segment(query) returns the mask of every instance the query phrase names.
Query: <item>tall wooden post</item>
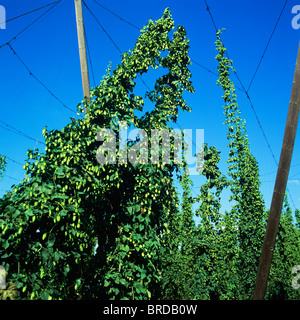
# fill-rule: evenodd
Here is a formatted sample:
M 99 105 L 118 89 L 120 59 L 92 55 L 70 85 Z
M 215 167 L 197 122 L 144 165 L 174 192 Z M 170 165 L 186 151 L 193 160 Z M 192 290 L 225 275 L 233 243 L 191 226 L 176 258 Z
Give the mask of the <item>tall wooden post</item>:
M 87 61 L 86 46 L 85 39 L 84 26 L 82 10 L 82 1 L 80 0 L 74 0 L 75 2 L 76 17 L 77 25 L 78 40 L 81 70 L 82 81 L 83 91 L 83 95 L 88 98 L 88 101 L 90 101 L 90 90 L 89 77 Z M 85 111 L 87 114 L 87 106 L 85 106 Z
M 271 205 L 262 251 L 259 264 L 255 286 L 252 299 L 255 300 L 260 300 L 264 299 L 270 268 L 279 223 L 287 182 L 296 134 L 300 107 L 300 42 L 299 44 L 298 53 L 297 58 L 289 107 L 283 141 L 280 158 Z

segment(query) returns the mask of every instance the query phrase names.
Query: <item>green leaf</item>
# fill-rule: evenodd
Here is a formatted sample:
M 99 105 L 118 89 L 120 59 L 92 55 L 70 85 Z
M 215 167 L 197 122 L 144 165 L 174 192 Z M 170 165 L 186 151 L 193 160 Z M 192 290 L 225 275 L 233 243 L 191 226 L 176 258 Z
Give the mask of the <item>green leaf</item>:
M 21 213 L 19 210 L 16 210 L 13 215 L 12 217 L 14 218 L 14 219 L 18 217 Z
M 10 244 L 9 244 L 8 240 L 6 240 L 3 245 L 2 245 L 5 250 L 7 250 L 7 248 L 8 248 Z
M 46 291 L 42 291 L 40 294 L 40 298 L 43 300 L 48 300 L 49 296 L 49 295 Z
M 129 207 L 127 207 L 128 212 L 131 214 L 135 213 L 134 212 L 134 208 L 131 206 Z
M 143 270 L 141 272 L 141 279 L 147 278 L 146 277 L 146 272 L 147 271 Z
M 54 261 L 58 261 L 60 259 L 61 255 L 61 253 L 57 252 L 55 252 L 54 255 Z
M 32 209 L 29 209 L 24 213 L 29 216 L 33 216 L 34 214 Z
M 55 174 L 56 174 L 58 178 L 64 178 L 65 176 L 65 175 L 62 168 L 58 167 L 60 168 L 58 168 L 55 170 Z

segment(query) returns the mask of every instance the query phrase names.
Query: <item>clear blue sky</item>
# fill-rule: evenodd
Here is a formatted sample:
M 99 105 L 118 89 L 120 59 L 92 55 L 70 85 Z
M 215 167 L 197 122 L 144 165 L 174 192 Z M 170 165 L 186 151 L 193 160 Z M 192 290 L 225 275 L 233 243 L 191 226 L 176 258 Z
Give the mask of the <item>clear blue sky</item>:
M 12 47 L 34 75 L 40 80 L 68 107 L 75 110 L 82 97 L 82 91 L 74 4 L 74 0 L 62 0 L 59 4 L 10 43 Z M 255 109 L 277 161 L 280 153 L 292 85 L 293 76 L 300 35 L 300 30 L 293 30 L 291 23 L 293 15 L 291 11 L 293 6 L 300 4 L 300 0 L 289 0 L 249 92 Z M 74 114 L 59 102 L 43 87 L 30 74 L 8 46 L 3 46 L 0 50 L 1 85 L 0 90 L 0 120 L 43 142 L 42 129 L 47 125 L 49 129 L 62 128 Z M 243 84 L 247 88 L 256 68 L 284 4 L 284 0 L 245 1 L 229 0 L 207 0 L 218 28 L 226 28 L 223 38 L 225 45 Z M 141 1 L 99 0 L 99 2 L 126 20 L 142 29 L 150 18 L 155 20 L 160 18 L 165 8 L 170 7 L 175 23 L 185 26 L 190 42 L 190 58 L 215 72 L 217 67 L 215 59 L 215 30 L 203 1 L 163 0 Z M 191 113 L 181 113 L 178 122 L 183 129 L 205 129 L 205 143 L 216 146 L 221 152 L 222 161 L 221 168 L 226 173 L 225 162 L 228 156 L 221 96 L 222 92 L 216 85 L 217 77 L 195 64 L 190 67 L 193 82 L 196 92 L 185 96 L 192 109 Z M 251 149 L 259 163 L 263 194 L 267 208 L 269 208 L 275 180 L 277 167 L 264 139 L 256 118 L 244 93 L 237 90 L 239 104 L 246 123 Z M 92 86 L 99 83 L 110 61 L 114 67 L 120 60 L 120 55 L 113 44 L 84 6 L 84 15 L 87 37 L 95 79 L 95 83 L 90 69 L 90 81 Z M 139 31 L 119 19 L 98 5 L 92 0 L 84 0 L 123 53 L 133 47 Z M 43 152 L 43 145 L 4 129 L 0 127 L 0 154 L 4 154 L 16 161 L 24 164 L 27 149 L 37 147 Z M 296 207 L 300 209 L 300 139 L 298 130 L 290 173 L 288 187 Z M 0 0 L 0 4 L 6 8 L 6 20 L 47 4 L 55 0 Z M 38 11 L 8 22 L 5 30 L 0 29 L 0 45 L 5 44 L 50 7 Z M 0 183 L 0 196 L 14 184 L 24 177 L 22 166 L 8 159 L 6 175 Z M 195 187 L 199 186 L 201 182 L 197 177 L 193 177 Z M 152 78 L 148 76 L 145 80 L 150 87 Z M 240 86 L 236 78 L 231 76 L 236 85 Z M 144 90 L 139 82 L 137 90 Z

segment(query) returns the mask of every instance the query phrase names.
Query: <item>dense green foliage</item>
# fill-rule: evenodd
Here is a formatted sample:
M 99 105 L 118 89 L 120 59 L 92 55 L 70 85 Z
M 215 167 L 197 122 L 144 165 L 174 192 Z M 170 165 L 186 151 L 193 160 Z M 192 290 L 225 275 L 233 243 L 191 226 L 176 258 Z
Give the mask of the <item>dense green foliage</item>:
M 248 138 L 246 134 L 245 122 L 241 119 L 233 82 L 228 78 L 232 69 L 232 61 L 228 59 L 221 37 L 221 32 L 218 31 L 216 44 L 219 78 L 217 83 L 223 90 L 225 124 L 228 128 L 227 136 L 229 152 L 227 161 L 228 165 L 228 171 L 226 175 L 222 174 L 218 166 L 220 159 L 220 152 L 214 147 L 209 147 L 205 144 L 203 151 L 204 157 L 204 166 L 202 174 L 206 178 L 206 182 L 201 186 L 199 196 L 195 197 L 194 202 L 199 203 L 199 208 L 194 212 L 200 219 L 199 225 L 192 227 L 192 222 L 188 233 L 179 233 L 182 238 L 179 243 L 188 243 L 190 250 L 185 252 L 181 246 L 177 246 L 177 256 L 181 254 L 180 261 L 184 261 L 185 267 L 177 268 L 178 263 L 174 257 L 174 270 L 167 272 L 170 274 L 178 278 L 182 277 L 181 293 L 176 292 L 171 298 L 186 297 L 197 299 L 250 299 L 253 292 L 268 213 L 265 209 L 264 203 L 260 190 L 259 173 L 258 164 L 251 152 Z M 290 285 L 294 276 L 291 272 L 292 268 L 300 262 L 299 211 L 294 212 L 298 223 L 293 222 L 292 213 L 286 197 L 274 252 L 274 256 L 266 299 L 300 299 L 300 293 Z M 221 192 L 230 189 L 231 211 L 221 212 Z M 190 207 L 186 207 L 185 195 L 188 191 L 184 188 L 182 204 L 187 211 L 181 217 L 193 217 L 190 213 Z M 193 283 L 188 292 L 183 284 Z M 184 274 L 189 269 L 189 276 Z
M 300 230 L 299 225 L 295 226 L 293 219 L 292 211 L 288 203 L 287 196 L 285 194 L 283 209 L 282 208 L 281 218 L 278 230 L 275 249 L 273 253 L 273 261 L 270 272 L 270 279 L 268 289 L 266 293 L 266 298 L 273 299 L 299 299 L 299 292 L 291 286 L 292 279 L 291 274 L 291 268 L 296 265 L 300 265 L 300 248 L 299 244 L 300 234 Z M 295 277 L 294 273 L 293 277 Z
M 150 135 L 150 129 L 170 129 L 168 122 L 176 120 L 179 107 L 184 110 L 189 110 L 182 96 L 185 90 L 193 92 L 189 73 L 188 40 L 183 26 L 175 29 L 170 13 L 167 9 L 162 18 L 155 22 L 150 21 L 142 31 L 133 50 L 123 54 L 121 63 L 112 73 L 108 72 L 99 86 L 92 90 L 92 100 L 83 119 L 73 120 L 61 130 L 43 131 L 46 145 L 44 154 L 29 149 L 26 165 L 27 177 L 0 201 L 0 222 L 2 232 L 0 242 L 0 263 L 8 270 L 10 279 L 17 285 L 23 299 L 88 299 L 92 298 L 115 299 L 146 299 L 159 297 L 162 268 L 162 258 L 166 241 L 165 235 L 168 231 L 168 223 L 178 211 L 178 196 L 174 186 L 173 175 L 180 166 L 171 158 L 169 164 L 142 164 L 143 160 L 150 160 L 151 155 L 139 153 L 139 141 L 120 141 L 119 134 L 121 121 L 130 128 L 140 128 Z M 133 92 L 136 83 L 134 79 L 147 71 L 150 66 L 153 70 L 163 66 L 165 74 L 158 78 L 153 89 L 144 95 L 153 103 L 154 109 L 137 118 L 134 111 L 143 109 L 144 99 Z M 101 128 L 108 128 L 114 131 L 116 136 L 116 163 L 98 164 L 96 157 L 102 152 L 98 148 L 105 144 L 97 142 L 97 134 Z M 121 142 L 130 156 L 135 156 L 141 161 L 121 163 Z
M 229 78 L 232 66 L 218 32 L 216 45 L 219 77 L 218 84 L 223 90 L 225 124 L 228 128 L 228 171 L 225 175 L 219 168 L 221 156 L 216 147 L 205 144 L 201 153 L 197 155 L 204 163 L 199 162 L 204 182 L 197 197 L 192 197 L 192 185 L 184 155 L 182 163 L 177 163 L 173 155 L 168 164 L 150 162 L 151 129 L 171 130 L 170 123 L 177 121 L 179 109 L 191 111 L 183 97 L 184 92 L 194 92 L 190 79 L 189 41 L 182 26 L 176 28 L 168 8 L 162 18 L 144 27 L 133 49 L 123 54 L 121 62 L 112 73 L 110 68 L 98 87 L 92 89 L 88 112 L 83 118 L 74 119 L 61 130 L 43 130 L 46 146 L 44 153 L 30 149 L 25 167 L 27 177 L 0 200 L 0 263 L 8 272 L 8 280 L 18 291 L 20 299 L 250 299 L 253 289 L 267 216 L 260 190 L 258 163 L 251 153 L 244 122 L 241 118 L 233 83 Z M 266 298 L 298 299 L 300 293 L 291 287 L 291 268 L 300 262 L 299 240 L 300 224 L 300 212 L 296 211 L 296 225 L 286 198 L 279 230 Z M 135 94 L 136 77 L 147 73 L 150 69 L 160 68 L 164 73 L 156 81 L 153 89 L 147 92 L 144 97 Z M 148 144 L 140 137 L 124 141 L 119 133 L 124 128 L 141 128 L 148 136 Z M 116 147 L 116 152 L 111 154 L 109 148 L 104 152 L 107 140 L 99 139 L 99 129 L 109 129 L 114 133 L 110 136 Z M 231 210 L 223 212 L 221 206 L 221 195 L 226 190 L 230 192 Z M 152 103 L 153 109 L 142 114 L 146 99 Z M 111 159 L 104 164 L 99 164 L 96 160 L 109 154 Z M 181 182 L 182 196 L 175 188 L 175 179 Z M 124 152 L 137 161 L 124 162 Z M 0 156 L 0 176 L 5 163 Z M 175 150 L 175 140 L 171 138 L 170 149 Z M 161 157 L 164 149 L 161 144 L 157 150 Z M 194 220 L 195 214 L 200 221 L 196 224 Z M 78 105 L 79 113 L 84 109 Z

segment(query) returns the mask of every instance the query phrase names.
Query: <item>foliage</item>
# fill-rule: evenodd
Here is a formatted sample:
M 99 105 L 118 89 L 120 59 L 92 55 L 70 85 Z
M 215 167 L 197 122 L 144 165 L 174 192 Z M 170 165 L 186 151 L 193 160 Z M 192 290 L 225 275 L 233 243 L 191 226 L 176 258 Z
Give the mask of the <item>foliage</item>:
M 187 164 L 184 162 L 183 169 L 183 173 L 180 179 L 181 186 L 183 190 L 181 208 L 169 223 L 169 232 L 166 238 L 167 246 L 168 250 L 165 250 L 163 263 L 162 282 L 162 287 L 163 291 L 162 298 L 167 299 L 189 299 L 193 298 L 191 291 L 194 286 L 194 279 L 192 275 L 194 274 L 194 266 L 195 252 L 193 246 L 193 242 L 195 226 L 195 222 L 193 219 L 193 213 L 192 206 L 193 200 L 190 188 L 192 185 L 189 175 Z
M 229 165 L 230 187 L 232 194 L 231 200 L 235 201 L 231 211 L 233 220 L 237 229 L 237 239 L 239 246 L 239 260 L 238 264 L 240 279 L 244 286 L 244 293 L 241 294 L 241 298 L 249 298 L 253 290 L 254 282 L 260 256 L 260 252 L 264 231 L 264 204 L 260 190 L 259 173 L 257 161 L 251 153 L 248 138 L 246 134 L 245 123 L 239 116 L 240 112 L 237 102 L 237 98 L 233 82 L 229 78 L 229 70 L 233 70 L 232 63 L 226 56 L 226 50 L 223 45 L 221 38 L 221 32 L 217 32 L 217 36 L 216 47 L 219 53 L 215 58 L 219 62 L 218 69 L 220 78 L 217 83 L 221 86 L 224 92 L 223 98 L 225 103 L 224 112 L 226 119 L 225 123 L 228 127 L 227 138 L 229 142 L 229 157 L 227 162 Z
M 196 215 L 201 218 L 199 224 L 195 232 L 195 249 L 197 253 L 196 266 L 197 273 L 195 281 L 196 285 L 195 296 L 198 299 L 215 299 L 218 297 L 219 286 L 223 279 L 220 279 L 221 273 L 219 269 L 222 263 L 220 259 L 224 261 L 224 259 L 230 264 L 224 256 L 220 256 L 220 245 L 222 246 L 220 234 L 222 230 L 220 210 L 221 206 L 220 201 L 221 199 L 220 194 L 227 185 L 227 180 L 225 176 L 221 174 L 218 165 L 220 158 L 220 152 L 214 147 L 208 148 L 206 143 L 203 150 L 204 156 L 204 165 L 202 173 L 206 178 L 206 182 L 200 187 L 200 194 L 194 201 L 200 203 L 199 207 L 196 211 Z
M 26 178 L 0 199 L 0 263 L 8 272 L 9 290 L 0 291 L 0 299 L 138 299 L 250 299 L 253 290 L 267 216 L 260 188 L 258 163 L 251 152 L 244 121 L 241 117 L 234 86 L 229 77 L 233 68 L 221 39 L 221 30 L 217 34 L 216 44 L 219 79 L 217 83 L 223 90 L 225 124 L 228 129 L 228 171 L 225 175 L 220 169 L 221 154 L 216 147 L 205 144 L 197 157 L 204 159 L 201 176 L 204 181 L 197 196 L 192 196 L 192 185 L 183 151 L 181 164 L 175 159 L 175 136 L 168 145 L 161 136 L 154 155 L 159 157 L 159 161 L 153 163 L 153 153 L 148 150 L 154 143 L 151 130 L 159 129 L 171 132 L 171 123 L 177 121 L 179 109 L 191 111 L 183 96 L 185 92 L 194 92 L 190 77 L 189 41 L 182 26 L 175 27 L 170 12 L 167 8 L 162 17 L 155 22 L 151 20 L 143 29 L 133 49 L 123 54 L 121 62 L 113 71 L 109 68 L 100 85 L 92 89 L 90 103 L 84 101 L 89 111 L 83 118 L 73 119 L 61 130 L 43 130 L 46 146 L 44 153 L 29 149 L 25 166 Z M 300 294 L 291 287 L 291 268 L 300 262 L 299 236 L 300 228 L 300 210 L 295 211 L 296 224 L 286 197 L 283 208 L 266 298 L 298 299 Z M 156 81 L 152 90 L 147 91 L 143 97 L 135 93 L 136 78 L 159 68 L 164 72 Z M 229 192 L 231 208 L 225 211 L 221 207 L 223 192 Z M 139 134 L 130 140 L 123 136 L 123 130 L 140 129 Z M 167 146 L 171 151 L 170 161 L 166 164 L 161 161 Z M 5 168 L 5 157 L 0 155 L 0 176 Z M 183 191 L 181 195 L 175 187 L 175 179 L 179 179 Z M 151 102 L 152 110 L 142 113 L 147 100 Z M 78 113 L 83 112 L 83 106 L 78 104 Z
M 300 247 L 299 245 L 300 231 L 298 227 L 294 225 L 292 211 L 288 202 L 287 194 L 285 194 L 284 202 L 275 245 L 268 284 L 268 289 L 266 293 L 266 299 L 299 299 L 300 295 L 299 292 L 292 288 L 291 283 L 294 276 L 291 271 L 294 266 L 300 264 Z
M 4 289 L 0 289 L 0 300 L 16 300 L 18 297 L 18 293 L 17 288 L 15 284 L 11 282 L 7 282 L 9 283 L 6 283 L 6 288 Z
M 241 118 L 233 83 L 229 78 L 230 70 L 233 70 L 232 63 L 226 56 L 226 51 L 221 39 L 221 32 L 218 32 L 216 44 L 219 78 L 217 84 L 221 86 L 223 90 L 225 124 L 228 128 L 227 138 L 229 142 L 228 173 L 228 177 L 222 174 L 218 166 L 220 159 L 220 152 L 214 147 L 204 146 L 204 166 L 202 174 L 206 178 L 206 182 L 201 186 L 199 196 L 195 198 L 195 202 L 199 202 L 199 208 L 195 212 L 200 218 L 200 222 L 194 232 L 193 247 L 195 257 L 194 262 L 196 270 L 194 277 L 195 289 L 192 297 L 199 299 L 246 299 L 250 297 L 255 279 L 263 236 L 263 220 L 265 212 L 264 205 L 259 189 L 258 165 L 254 157 L 251 153 L 245 127 L 245 123 Z M 229 188 L 231 192 L 230 200 L 234 204 L 229 212 L 221 213 L 221 194 L 223 190 Z
M 179 168 L 172 157 L 169 164 L 143 164 L 138 162 L 121 163 L 121 142 L 130 156 L 143 160 L 139 137 L 132 141 L 120 141 L 119 134 L 121 124 L 130 128 L 140 128 L 149 134 L 151 129 L 170 129 L 167 123 L 177 119 L 178 109 L 190 110 L 182 96 L 184 91 L 193 92 L 188 66 L 190 62 L 188 55 L 189 42 L 183 27 L 175 28 L 168 8 L 157 22 L 150 21 L 142 30 L 133 50 L 123 54 L 121 63 L 110 75 L 110 69 L 100 85 L 91 91 L 92 99 L 84 119 L 73 120 L 61 130 L 43 130 L 46 146 L 44 155 L 37 151 L 29 150 L 25 169 L 28 176 L 0 201 L 0 222 L 2 235 L 0 241 L 0 262 L 9 273 L 9 277 L 16 285 L 23 299 L 147 299 L 157 297 L 159 293 L 162 266 L 161 249 L 169 222 L 177 211 L 177 195 L 171 175 Z M 167 72 L 156 81 L 153 89 L 144 96 L 154 104 L 153 110 L 138 118 L 133 112 L 143 109 L 144 98 L 134 94 L 135 78 L 148 71 L 150 67 L 154 69 L 161 67 Z M 114 156 L 116 163 L 99 164 L 96 159 L 101 153 L 107 141 L 99 145 L 97 135 L 100 129 L 107 128 L 114 131 L 117 151 Z M 150 153 L 145 159 L 150 159 Z
M 221 86 L 223 90 L 225 124 L 228 128 L 227 136 L 229 149 L 228 166 L 228 176 L 223 175 L 218 166 L 220 159 L 220 152 L 214 147 L 209 147 L 206 143 L 203 150 L 204 164 L 202 174 L 207 181 L 200 187 L 200 194 L 194 199 L 194 203 L 199 203 L 199 208 L 195 212 L 200 219 L 198 226 L 194 226 L 190 229 L 189 236 L 185 237 L 179 222 L 177 232 L 180 244 L 187 242 L 191 250 L 185 253 L 177 243 L 173 261 L 169 264 L 166 272 L 169 288 L 174 290 L 169 292 L 169 297 L 178 299 L 182 298 L 199 299 L 250 299 L 253 291 L 267 217 L 262 196 L 260 192 L 259 171 L 257 161 L 251 153 L 248 138 L 246 134 L 245 122 L 241 117 L 234 86 L 229 77 L 230 71 L 234 71 L 231 60 L 226 57 L 226 51 L 221 39 L 221 32 L 218 31 L 216 44 L 219 78 L 217 84 Z M 291 268 L 299 260 L 299 237 L 292 220 L 291 212 L 287 211 L 288 204 L 286 200 L 279 232 L 268 294 L 269 298 L 277 297 L 288 299 L 295 299 L 300 295 L 291 286 Z M 232 206 L 230 211 L 221 212 L 221 194 L 225 189 L 229 189 Z M 183 194 L 182 207 L 186 208 L 181 212 L 181 217 L 190 217 L 191 208 L 184 199 L 189 193 L 190 184 L 185 186 Z M 296 215 L 299 222 L 299 211 Z M 190 283 L 194 285 L 183 286 Z M 188 269 L 188 277 L 185 275 Z

